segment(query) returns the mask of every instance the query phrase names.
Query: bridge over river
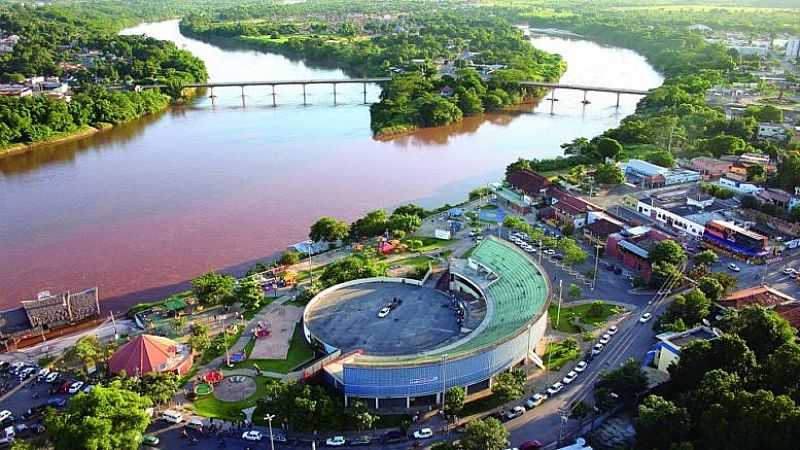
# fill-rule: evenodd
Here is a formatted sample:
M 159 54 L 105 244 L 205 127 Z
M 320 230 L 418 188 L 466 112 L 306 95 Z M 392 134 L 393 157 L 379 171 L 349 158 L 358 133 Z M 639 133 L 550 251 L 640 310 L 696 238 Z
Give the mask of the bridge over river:
M 245 105 L 245 87 L 267 86 L 271 87 L 272 105 L 277 107 L 276 98 L 276 86 L 302 86 L 303 104 L 307 104 L 306 86 L 311 85 L 332 85 L 334 104 L 337 100 L 337 85 L 344 84 L 362 84 L 364 101 L 366 104 L 367 84 L 389 82 L 391 77 L 374 77 L 372 78 L 326 79 L 283 80 L 249 81 L 240 81 L 191 83 L 182 85 L 180 89 L 195 88 L 206 88 L 210 90 L 210 97 L 213 103 L 216 97 L 214 93 L 214 88 L 228 88 L 233 87 L 240 88 L 242 93 L 242 104 Z M 551 95 L 548 99 L 551 103 L 551 113 L 553 109 L 553 104 L 559 100 L 555 98 L 555 90 L 562 89 L 584 91 L 582 103 L 586 104 L 590 103 L 587 98 L 588 92 L 594 92 L 613 93 L 617 95 L 616 107 L 620 107 L 620 95 L 646 96 L 651 91 L 635 89 L 573 84 L 564 84 L 534 81 L 520 81 L 520 85 L 526 87 L 544 88 L 550 90 Z M 139 89 L 167 88 L 165 84 L 139 85 Z

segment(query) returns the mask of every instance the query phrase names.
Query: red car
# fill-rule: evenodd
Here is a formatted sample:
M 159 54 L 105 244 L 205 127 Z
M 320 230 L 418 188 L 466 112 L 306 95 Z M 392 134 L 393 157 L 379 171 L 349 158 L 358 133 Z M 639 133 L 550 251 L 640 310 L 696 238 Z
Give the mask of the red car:
M 540 441 L 536 440 L 530 440 L 532 441 L 527 441 L 520 445 L 519 450 L 540 450 L 543 446 L 543 445 Z
M 66 394 L 69 390 L 70 386 L 72 383 L 71 381 L 65 381 L 64 383 L 60 385 L 58 389 L 58 393 Z

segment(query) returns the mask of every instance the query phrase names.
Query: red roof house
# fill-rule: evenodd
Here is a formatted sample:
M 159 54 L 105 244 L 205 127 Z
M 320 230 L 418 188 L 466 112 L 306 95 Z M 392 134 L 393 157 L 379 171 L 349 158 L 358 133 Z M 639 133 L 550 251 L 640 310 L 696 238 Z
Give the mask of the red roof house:
M 774 307 L 779 304 L 796 301 L 794 298 L 782 292 L 767 286 L 757 286 L 734 292 L 718 301 L 719 305 L 726 308 L 742 309 L 742 308 L 753 305 L 758 305 L 766 307 Z
M 174 372 L 180 375 L 187 373 L 192 366 L 193 362 L 192 352 L 186 347 L 166 338 L 152 335 L 143 334 L 120 347 L 109 360 L 109 369 L 114 374 L 118 374 L 123 371 L 130 376 L 136 376 L 154 372 Z

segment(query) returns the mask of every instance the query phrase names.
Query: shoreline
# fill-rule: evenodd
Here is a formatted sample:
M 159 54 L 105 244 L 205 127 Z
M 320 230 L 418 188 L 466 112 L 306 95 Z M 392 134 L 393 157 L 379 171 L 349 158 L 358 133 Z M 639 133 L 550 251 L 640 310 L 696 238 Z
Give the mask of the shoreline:
M 44 140 L 25 144 L 21 143 L 12 145 L 6 148 L 0 149 L 0 158 L 9 157 L 15 155 L 23 154 L 46 146 L 66 143 L 85 138 L 114 128 L 114 125 L 99 127 L 88 126 L 74 132 L 58 136 L 51 137 Z

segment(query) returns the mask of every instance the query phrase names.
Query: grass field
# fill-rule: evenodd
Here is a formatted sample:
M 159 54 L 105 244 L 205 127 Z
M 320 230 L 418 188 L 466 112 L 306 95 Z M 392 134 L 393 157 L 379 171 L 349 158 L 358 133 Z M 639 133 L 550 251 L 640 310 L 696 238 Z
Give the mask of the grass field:
M 249 397 L 243 400 L 235 402 L 224 402 L 217 399 L 212 395 L 205 396 L 194 400 L 193 405 L 194 411 L 199 415 L 206 417 L 220 418 L 231 420 L 240 419 L 242 416 L 241 410 L 255 405 L 258 399 L 262 398 L 265 394 L 267 385 L 276 380 L 266 377 L 256 377 L 257 389 L 255 393 Z
M 566 364 L 571 361 L 578 359 L 581 351 L 575 346 L 565 344 L 565 341 L 549 343 L 542 358 L 546 367 L 550 370 L 558 371 Z
M 248 360 L 235 364 L 234 367 L 241 368 L 251 368 L 255 365 L 262 370 L 272 372 L 286 374 L 296 367 L 314 358 L 314 351 L 307 343 L 304 337 L 301 324 L 297 324 L 294 331 L 288 353 L 286 359 L 256 359 Z M 252 348 L 254 342 L 252 341 L 244 348 L 248 355 Z
M 596 328 L 601 326 L 611 317 L 626 311 L 622 307 L 599 301 L 594 304 L 590 303 L 569 307 L 562 307 L 558 319 L 558 324 L 556 327 L 557 309 L 557 305 L 551 305 L 548 311 L 551 328 L 567 333 L 579 333 L 585 330 L 581 327 L 592 328 Z
M 414 250 L 416 252 L 426 252 L 446 247 L 453 244 L 456 241 L 451 241 L 447 240 L 428 237 L 422 237 L 412 236 L 402 240 L 404 243 L 409 240 L 418 240 L 422 242 L 422 247 Z

